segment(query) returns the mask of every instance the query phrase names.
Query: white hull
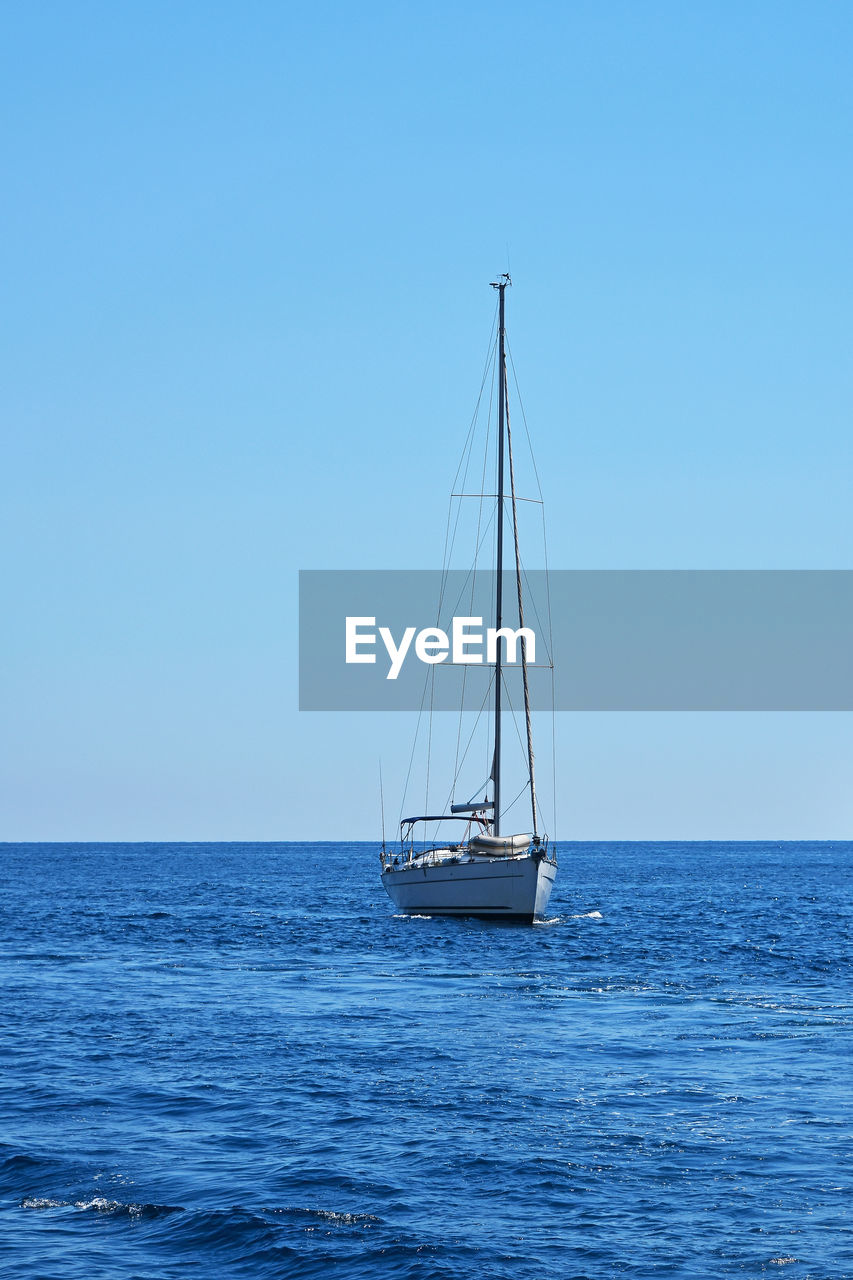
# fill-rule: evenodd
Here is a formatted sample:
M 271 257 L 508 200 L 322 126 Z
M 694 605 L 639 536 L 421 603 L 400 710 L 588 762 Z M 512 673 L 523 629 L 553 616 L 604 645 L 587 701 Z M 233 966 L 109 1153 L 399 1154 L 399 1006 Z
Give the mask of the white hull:
M 544 916 L 556 873 L 556 865 L 540 853 L 515 857 L 479 858 L 468 861 L 442 861 L 431 864 L 387 868 L 382 874 L 382 883 L 396 907 L 405 914 L 449 915 L 532 920 Z

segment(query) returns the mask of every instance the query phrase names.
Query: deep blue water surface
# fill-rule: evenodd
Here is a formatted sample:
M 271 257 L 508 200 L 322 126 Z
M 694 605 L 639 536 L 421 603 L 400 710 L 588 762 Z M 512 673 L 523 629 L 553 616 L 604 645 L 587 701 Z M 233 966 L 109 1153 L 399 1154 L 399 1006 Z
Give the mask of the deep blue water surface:
M 835 1280 L 853 1276 L 853 1118 L 851 1114 L 851 844 L 563 845 L 549 923 L 531 927 L 396 917 L 379 884 L 376 848 L 365 845 L 0 845 L 0 1269 L 7 1280 L 149 1280 L 333 1276 L 568 1280 L 572 1277 L 759 1277 Z

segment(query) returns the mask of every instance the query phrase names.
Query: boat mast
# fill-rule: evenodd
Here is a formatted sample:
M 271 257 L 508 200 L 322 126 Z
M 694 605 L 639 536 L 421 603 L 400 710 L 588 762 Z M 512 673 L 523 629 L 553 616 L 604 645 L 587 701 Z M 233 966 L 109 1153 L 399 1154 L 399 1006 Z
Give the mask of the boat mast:
M 491 286 L 499 290 L 498 363 L 498 461 L 497 516 L 496 601 L 496 630 L 499 634 L 502 624 L 504 493 L 505 378 L 505 289 L 511 282 L 509 274 L 505 272 Z M 493 835 L 498 836 L 500 832 L 501 717 L 502 652 L 498 639 L 495 663 L 495 699 L 494 703 L 495 725 L 493 768 L 494 799 L 493 820 Z

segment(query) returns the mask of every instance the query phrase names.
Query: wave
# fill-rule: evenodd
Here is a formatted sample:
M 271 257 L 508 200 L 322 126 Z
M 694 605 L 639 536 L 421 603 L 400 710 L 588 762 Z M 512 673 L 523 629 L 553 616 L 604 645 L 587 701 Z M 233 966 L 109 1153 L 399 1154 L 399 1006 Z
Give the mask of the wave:
M 243 1219 L 253 1219 L 261 1225 L 266 1217 L 287 1218 L 316 1221 L 336 1226 L 362 1226 L 381 1223 L 381 1218 L 374 1214 L 300 1206 L 266 1207 L 255 1212 L 237 1205 L 228 1210 L 190 1210 L 183 1206 L 138 1202 L 124 1202 L 100 1196 L 72 1200 L 41 1196 L 27 1196 L 20 1203 L 22 1208 L 36 1210 L 65 1209 L 70 1208 L 102 1214 L 125 1215 L 135 1218 L 153 1218 L 176 1214 L 186 1214 L 193 1217 L 215 1219 L 223 1222 L 232 1216 Z
M 340 1226 L 350 1226 L 382 1222 L 381 1218 L 373 1214 L 363 1213 L 354 1213 L 330 1210 L 295 1207 L 266 1209 L 264 1213 L 302 1218 L 308 1217 Z
M 176 1206 L 133 1202 L 127 1203 L 98 1196 L 77 1200 L 62 1200 L 49 1197 L 27 1196 L 21 1202 L 21 1208 L 39 1210 L 72 1208 L 81 1211 L 88 1211 L 100 1214 L 125 1215 L 134 1218 L 155 1218 L 171 1214 L 185 1212 L 182 1206 Z

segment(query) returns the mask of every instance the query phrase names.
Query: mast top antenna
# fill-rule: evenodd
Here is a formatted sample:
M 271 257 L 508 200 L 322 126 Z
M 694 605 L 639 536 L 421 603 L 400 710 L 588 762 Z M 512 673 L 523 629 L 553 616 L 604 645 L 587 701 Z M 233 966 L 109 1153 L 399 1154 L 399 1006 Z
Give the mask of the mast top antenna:
M 512 282 L 509 273 L 503 273 L 499 276 L 497 281 L 491 282 L 491 287 L 498 289 L 502 289 L 509 285 L 511 286 Z

